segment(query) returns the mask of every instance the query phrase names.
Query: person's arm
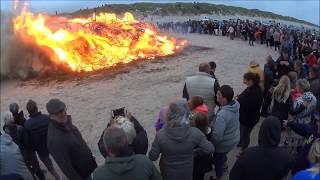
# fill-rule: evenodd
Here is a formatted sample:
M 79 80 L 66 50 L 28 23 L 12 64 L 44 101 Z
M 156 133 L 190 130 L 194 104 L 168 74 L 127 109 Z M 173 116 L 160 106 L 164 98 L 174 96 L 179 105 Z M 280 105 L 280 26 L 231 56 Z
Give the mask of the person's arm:
M 292 103 L 290 107 L 290 113 L 291 115 L 295 115 L 301 113 L 305 108 L 305 106 L 303 104 L 297 105 L 295 108 L 294 103 Z
M 162 179 L 160 174 L 159 171 L 151 161 L 152 167 L 152 176 L 151 174 L 150 180 L 161 180 Z
M 199 130 L 198 131 L 200 138 L 197 145 L 201 151 L 202 153 L 207 154 L 214 153 L 215 148 L 214 147 L 212 143 L 208 141 L 205 135 Z
M 68 148 L 66 144 L 61 144 L 59 145 L 52 145 L 49 149 L 50 154 L 52 155 L 57 164 L 66 176 L 68 179 L 73 180 L 83 180 L 83 179 L 73 167 L 67 148 Z
M 315 127 L 314 127 L 310 125 L 305 124 L 301 124 L 293 122 L 288 122 L 287 125 L 288 127 L 301 136 L 305 137 L 306 138 L 307 138 L 312 134 Z
M 183 96 L 182 97 L 188 100 L 189 98 L 189 96 L 186 85 L 185 83 L 183 90 Z
M 148 155 L 150 160 L 152 161 L 156 161 L 159 157 L 161 150 L 160 151 L 160 146 L 158 140 L 157 133 L 155 137 L 155 138 L 152 144 L 151 150 L 150 150 Z
M 213 130 L 212 135 L 211 141 L 212 139 L 213 144 L 216 144 L 220 142 L 223 138 L 223 137 L 225 130 L 226 125 L 225 120 L 218 112 L 213 128 L 212 126 Z

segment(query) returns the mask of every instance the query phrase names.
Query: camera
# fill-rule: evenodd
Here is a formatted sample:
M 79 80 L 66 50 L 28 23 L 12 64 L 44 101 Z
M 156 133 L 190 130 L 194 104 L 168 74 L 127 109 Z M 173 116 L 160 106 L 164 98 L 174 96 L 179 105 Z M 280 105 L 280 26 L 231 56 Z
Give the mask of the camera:
M 111 113 L 112 111 L 112 118 L 114 118 L 118 116 L 125 116 L 125 107 L 123 107 L 121 108 L 112 110 Z

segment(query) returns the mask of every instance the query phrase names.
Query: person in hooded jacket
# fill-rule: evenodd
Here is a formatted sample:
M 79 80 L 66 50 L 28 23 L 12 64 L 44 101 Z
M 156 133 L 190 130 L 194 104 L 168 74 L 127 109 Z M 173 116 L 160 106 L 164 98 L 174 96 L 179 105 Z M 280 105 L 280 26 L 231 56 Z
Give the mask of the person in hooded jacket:
M 243 150 L 247 148 L 250 142 L 250 134 L 253 128 L 258 122 L 260 118 L 260 109 L 262 104 L 262 100 L 263 98 L 261 89 L 259 85 L 259 77 L 257 74 L 251 73 L 245 73 L 243 77 L 243 81 L 247 86 L 247 88 L 238 96 L 237 100 L 240 104 L 240 115 L 239 119 L 240 123 L 240 142 L 239 144 Z
M 224 166 L 227 161 L 227 154 L 239 143 L 240 137 L 239 111 L 240 105 L 237 101 L 233 100 L 234 93 L 232 88 L 228 85 L 224 85 L 219 88 L 217 95 L 217 100 L 220 106 L 219 111 L 218 109 L 217 115 L 211 127 L 212 129 L 212 133 L 211 140 L 215 147 L 215 152 L 213 156 L 213 164 L 215 165 L 216 179 L 218 180 L 222 178 L 224 169 Z
M 9 134 L 4 133 L 4 134 L 0 136 L 0 168 L 0 176 L 13 174 L 17 174 L 23 177 L 27 180 L 32 180 L 33 178 L 26 164 L 19 148 L 13 141 Z
M 103 137 L 103 141 L 107 150 L 109 157 L 105 161 L 104 165 L 97 168 L 93 173 L 93 180 L 105 180 L 109 179 L 130 180 L 162 180 L 159 172 L 153 163 L 144 155 L 135 155 L 132 151 L 128 151 L 128 147 L 129 145 L 127 135 L 121 128 L 113 126 L 109 126 L 105 131 Z
M 214 147 L 211 142 L 209 142 L 204 134 L 198 129 L 194 127 L 190 127 L 189 118 L 189 112 L 187 102 L 184 100 L 179 100 L 170 104 L 166 116 L 166 126 L 159 131 L 156 135 L 149 153 L 149 157 L 152 161 L 156 161 L 161 154 L 160 162 L 159 162 L 161 174 L 164 180 L 176 180 L 180 179 L 187 180 L 192 180 L 193 158 L 194 151 L 196 147 L 204 154 L 209 154 L 214 152 Z
M 258 146 L 249 148 L 245 150 L 237 160 L 230 173 L 229 178 L 231 180 L 282 180 L 288 174 L 291 167 L 292 162 L 292 158 L 287 150 L 278 146 L 280 142 L 281 134 L 281 125 L 279 120 L 276 117 L 270 116 L 265 119 L 260 128 L 259 133 Z

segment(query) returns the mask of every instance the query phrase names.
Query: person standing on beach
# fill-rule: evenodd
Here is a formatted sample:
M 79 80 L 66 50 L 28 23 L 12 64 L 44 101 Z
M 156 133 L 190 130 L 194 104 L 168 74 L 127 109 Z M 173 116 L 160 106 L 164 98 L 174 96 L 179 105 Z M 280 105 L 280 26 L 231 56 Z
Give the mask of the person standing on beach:
M 56 162 L 68 179 L 73 180 L 91 180 L 91 174 L 97 167 L 95 159 L 93 156 L 91 151 L 86 143 L 77 127 L 72 124 L 71 116 L 67 115 L 65 103 L 58 99 L 51 99 L 46 105 L 47 110 L 49 114 L 49 124 L 47 138 L 47 143 L 48 149 L 50 153 L 53 157 Z
M 201 63 L 199 66 L 199 72 L 193 76 L 187 77 L 184 87 L 183 92 L 183 98 L 187 99 L 187 100 L 192 96 L 201 96 L 203 99 L 209 110 L 209 115 L 208 113 L 209 121 L 210 122 L 213 120 L 215 107 L 216 105 L 215 100 L 215 96 L 218 89 L 218 85 L 216 80 L 210 76 L 210 65 L 207 63 Z

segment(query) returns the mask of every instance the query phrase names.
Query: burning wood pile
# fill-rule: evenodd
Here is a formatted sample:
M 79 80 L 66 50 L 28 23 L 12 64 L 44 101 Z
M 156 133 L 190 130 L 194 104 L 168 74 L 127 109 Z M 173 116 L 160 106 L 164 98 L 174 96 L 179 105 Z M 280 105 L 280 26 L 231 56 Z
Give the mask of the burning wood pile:
M 36 47 L 41 49 L 50 59 L 54 64 L 65 65 L 70 69 L 77 72 L 92 71 L 111 67 L 121 63 L 128 63 L 135 60 L 152 59 L 159 57 L 171 55 L 177 52 L 185 47 L 187 41 L 178 41 L 171 37 L 161 35 L 153 25 L 146 23 L 137 21 L 131 13 L 125 13 L 122 19 L 111 13 L 104 13 L 94 14 L 88 18 L 74 18 L 70 19 L 65 17 L 51 16 L 44 14 L 34 14 L 26 9 L 27 6 L 24 6 L 19 14 L 13 20 L 14 33 L 25 43 L 36 44 Z M 16 0 L 15 8 L 19 5 Z

